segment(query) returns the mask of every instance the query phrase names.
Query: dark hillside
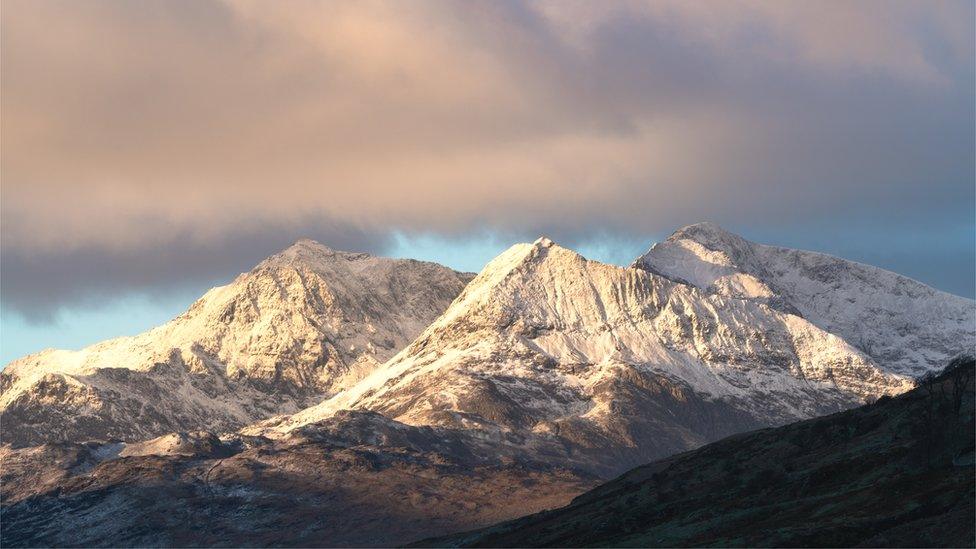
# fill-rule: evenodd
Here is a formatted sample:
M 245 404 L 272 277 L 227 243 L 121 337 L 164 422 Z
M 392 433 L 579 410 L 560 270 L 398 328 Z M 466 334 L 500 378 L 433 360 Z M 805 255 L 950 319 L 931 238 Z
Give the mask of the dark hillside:
M 426 541 L 426 545 L 495 546 L 930 546 L 973 547 L 976 542 L 974 496 L 974 359 L 956 359 L 942 374 L 923 380 L 917 388 L 897 398 L 886 398 L 860 408 L 782 427 L 734 436 L 702 448 L 643 466 L 576 498 L 568 507 L 532 515 L 475 532 Z

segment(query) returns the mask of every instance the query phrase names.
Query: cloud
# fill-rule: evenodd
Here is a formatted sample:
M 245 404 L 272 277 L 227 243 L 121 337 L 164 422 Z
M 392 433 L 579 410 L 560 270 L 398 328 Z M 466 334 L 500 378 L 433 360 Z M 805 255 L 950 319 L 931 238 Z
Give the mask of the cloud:
M 651 234 L 706 218 L 734 225 L 750 219 L 785 225 L 833 215 L 842 221 L 867 214 L 921 225 L 951 209 L 972 218 L 974 148 L 973 4 L 966 2 L 708 3 L 674 2 L 304 2 L 97 1 L 9 0 L 2 13 L 2 136 L 0 205 L 6 306 L 27 307 L 35 297 L 6 270 L 53 272 L 68 262 L 97 258 L 131 270 L 125 285 L 163 284 L 164 276 L 152 276 L 152 250 L 163 250 L 175 265 L 194 264 L 197 251 L 231 248 L 271 226 L 273 235 L 298 236 L 310 219 L 321 219 L 377 237 L 399 231 L 462 235 L 482 230 L 579 235 L 584 233 Z
M 96 309 L 117 299 L 137 293 L 160 297 L 228 283 L 238 273 L 248 271 L 265 258 L 287 247 L 294 241 L 292 228 L 264 227 L 259 230 L 238 233 L 213 244 L 201 243 L 186 239 L 176 238 L 142 248 L 114 249 L 94 246 L 75 248 L 65 251 L 34 251 L 6 247 L 0 250 L 0 280 L 4 306 L 32 323 L 50 323 L 65 309 L 87 307 Z M 379 253 L 389 247 L 391 238 L 352 227 L 318 221 L 304 223 L 298 232 L 328 243 L 336 249 Z

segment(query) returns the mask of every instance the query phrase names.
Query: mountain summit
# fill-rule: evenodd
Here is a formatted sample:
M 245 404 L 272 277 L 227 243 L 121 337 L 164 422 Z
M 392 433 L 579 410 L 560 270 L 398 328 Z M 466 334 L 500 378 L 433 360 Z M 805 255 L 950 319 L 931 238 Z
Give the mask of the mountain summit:
M 578 453 L 593 455 L 592 467 L 601 474 L 698 445 L 749 428 L 782 423 L 840 410 L 877 396 L 902 392 L 912 386 L 910 380 L 884 372 L 864 353 L 803 319 L 754 301 L 708 292 L 638 268 L 622 268 L 593 261 L 542 238 L 533 243 L 515 245 L 490 262 L 441 316 L 401 353 L 358 383 L 317 406 L 247 431 L 266 434 L 286 433 L 327 418 L 344 409 L 370 410 L 407 424 L 516 433 L 558 440 Z
M 300 240 L 227 285 L 210 290 L 179 317 L 143 334 L 106 341 L 78 351 L 47 350 L 12 362 L 0 375 L 0 408 L 4 421 L 3 442 L 18 445 L 49 441 L 115 437 L 130 440 L 147 438 L 178 430 L 231 430 L 276 414 L 295 412 L 351 385 L 405 346 L 448 306 L 470 277 L 433 263 L 375 257 L 366 254 L 335 251 L 311 240 Z
M 680 229 L 636 260 L 634 266 L 695 286 L 710 294 L 748 299 L 799 315 L 821 328 L 842 338 L 868 355 L 881 367 L 888 371 L 917 377 L 940 367 L 958 353 L 976 348 L 976 304 L 971 300 L 936 290 L 914 280 L 879 268 L 818 253 L 752 243 L 711 223 L 700 223 Z

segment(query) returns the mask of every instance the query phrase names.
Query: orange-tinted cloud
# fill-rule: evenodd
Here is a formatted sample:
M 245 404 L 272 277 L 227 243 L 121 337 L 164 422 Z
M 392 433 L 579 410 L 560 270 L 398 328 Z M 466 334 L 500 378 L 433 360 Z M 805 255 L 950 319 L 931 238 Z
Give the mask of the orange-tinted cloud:
M 661 231 L 705 218 L 723 221 L 762 218 L 774 223 L 864 208 L 877 217 L 941 211 L 973 199 L 973 8 L 971 2 L 611 2 L 263 2 L 7 0 L 2 11 L 2 241 L 5 250 L 62 253 L 99 249 L 122 254 L 182 241 L 205 247 L 268 227 L 298 231 L 314 217 L 370 235 L 396 229 L 458 234 L 478 228 L 548 232 Z

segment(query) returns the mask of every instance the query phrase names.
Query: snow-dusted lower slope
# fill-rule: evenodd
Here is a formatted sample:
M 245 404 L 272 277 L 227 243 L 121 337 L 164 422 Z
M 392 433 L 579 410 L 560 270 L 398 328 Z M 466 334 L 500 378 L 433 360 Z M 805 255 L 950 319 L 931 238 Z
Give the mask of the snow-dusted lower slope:
M 250 427 L 244 432 L 276 435 L 309 425 L 347 409 L 371 410 L 407 424 L 508 432 L 559 440 L 573 452 L 594 453 L 602 472 L 696 446 L 738 431 L 809 417 L 846 408 L 873 397 L 905 391 L 913 385 L 908 379 L 883 372 L 866 354 L 801 318 L 754 301 L 712 293 L 636 268 L 621 268 L 588 260 L 543 238 L 533 244 L 515 245 L 490 263 L 447 310 L 402 353 L 355 385 L 311 409 Z
M 936 290 L 909 278 L 878 268 L 819 253 L 755 244 L 709 223 L 700 223 L 679 230 L 635 261 L 636 266 L 691 284 L 712 294 L 752 299 L 786 311 L 795 312 L 825 331 L 835 334 L 873 358 L 877 364 L 888 371 L 915 376 L 943 367 L 954 356 L 962 352 L 971 352 L 976 346 L 976 302 Z
M 228 431 L 270 416 L 299 410 L 351 385 L 404 347 L 447 307 L 471 277 L 436 264 L 335 251 L 310 240 L 302 240 L 225 286 L 212 289 L 175 320 L 139 335 L 106 341 L 78 351 L 48 350 L 11 362 L 0 374 L 0 411 L 3 421 L 2 442 L 20 445 L 50 441 L 116 437 L 129 440 L 147 438 L 178 430 Z

